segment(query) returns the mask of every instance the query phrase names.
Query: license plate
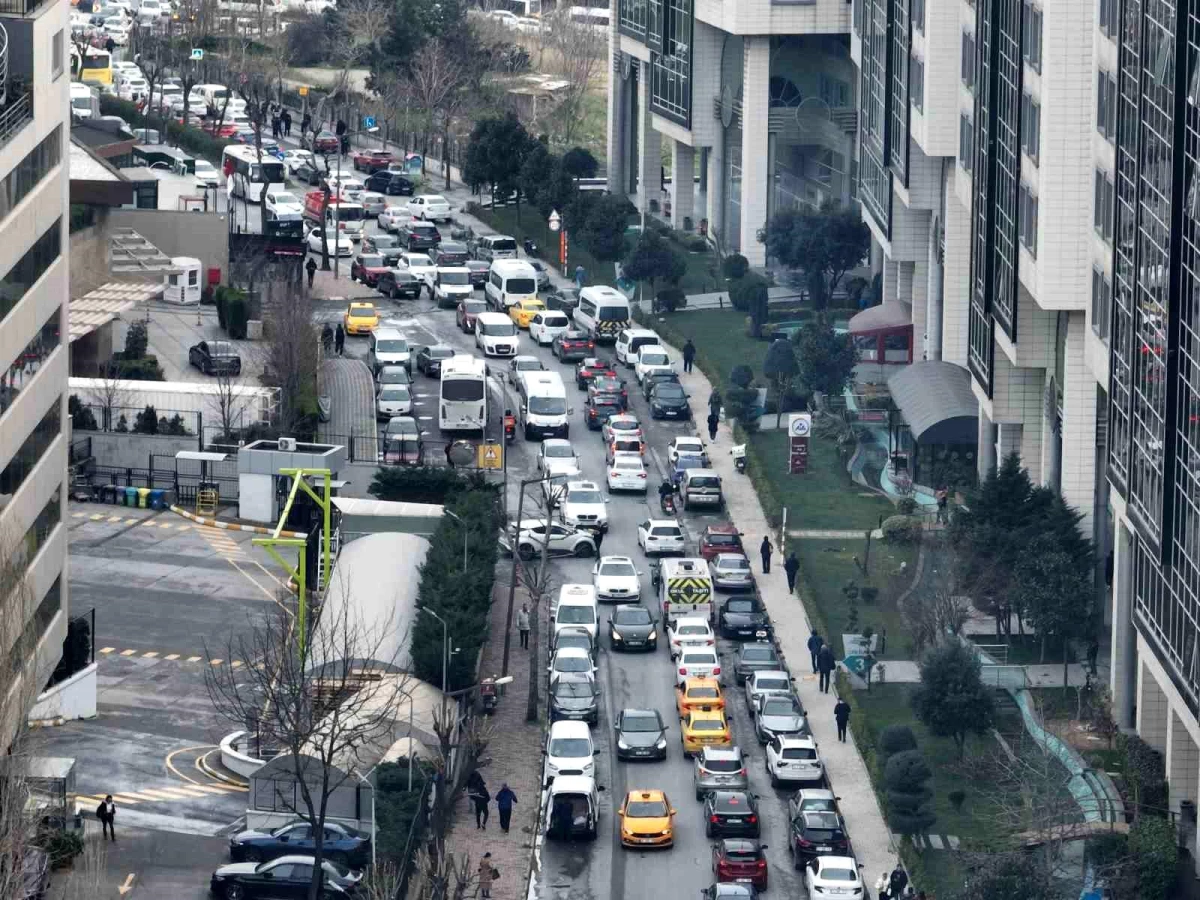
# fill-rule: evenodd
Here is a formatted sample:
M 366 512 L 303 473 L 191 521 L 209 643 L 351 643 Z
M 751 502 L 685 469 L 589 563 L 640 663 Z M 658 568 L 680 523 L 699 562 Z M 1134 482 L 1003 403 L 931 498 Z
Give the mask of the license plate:
M 726 824 L 734 825 L 735 824 L 741 824 L 743 819 L 739 817 L 737 818 L 727 818 L 725 821 Z
M 650 749 L 638 749 L 634 751 L 635 755 L 646 756 L 650 754 Z
M 656 839 L 652 838 L 638 838 L 639 842 L 644 843 L 654 843 Z
M 764 630 L 759 630 L 755 632 L 755 636 L 760 638 L 764 638 L 767 636 L 767 632 Z
M 820 852 L 829 852 L 833 849 L 829 846 L 818 846 L 816 849 Z
M 754 879 L 747 877 L 741 877 L 735 879 L 735 883 L 751 883 Z

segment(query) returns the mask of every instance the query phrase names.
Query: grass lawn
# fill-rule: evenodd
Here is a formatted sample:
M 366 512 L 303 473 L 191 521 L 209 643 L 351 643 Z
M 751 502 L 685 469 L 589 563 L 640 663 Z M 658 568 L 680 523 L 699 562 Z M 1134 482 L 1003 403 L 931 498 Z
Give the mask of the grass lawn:
M 891 576 L 905 561 L 911 574 L 917 553 L 915 547 L 887 545 L 880 541 L 872 541 L 870 564 L 871 579 L 864 579 L 854 560 L 864 558 L 866 540 L 823 540 L 797 539 L 790 542 L 789 549 L 795 549 L 801 566 L 801 580 L 812 592 L 812 600 L 824 622 L 825 636 L 840 654 L 842 650 L 840 636 L 851 631 L 847 625 L 848 603 L 841 589 L 852 579 L 861 586 L 870 583 L 880 588 L 878 598 L 872 603 L 858 602 L 860 632 L 868 624 L 879 633 L 886 629 L 886 643 L 879 657 L 885 659 L 913 659 L 912 644 L 895 601 L 910 579 L 898 579 L 892 584 Z
M 690 337 L 697 347 L 697 365 L 723 390 L 733 366 L 747 363 L 757 374 L 761 373 L 769 344 L 749 337 L 746 333 L 746 313 L 729 308 L 676 313 L 672 315 L 660 317 L 650 324 L 669 342 L 679 347 Z M 707 291 L 709 286 L 700 289 Z

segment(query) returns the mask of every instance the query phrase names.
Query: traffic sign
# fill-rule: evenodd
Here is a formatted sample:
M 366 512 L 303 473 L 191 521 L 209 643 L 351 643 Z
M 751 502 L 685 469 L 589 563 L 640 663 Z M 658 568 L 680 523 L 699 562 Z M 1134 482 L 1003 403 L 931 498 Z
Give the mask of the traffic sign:
M 808 437 L 811 433 L 812 418 L 810 413 L 793 413 L 789 414 L 788 427 L 790 437 Z
M 803 474 L 807 472 L 808 452 L 808 445 L 812 422 L 810 413 L 794 413 L 789 415 L 788 423 L 789 445 L 789 474 Z
M 503 446 L 497 442 L 490 441 L 477 447 L 477 467 L 481 469 L 501 469 L 503 465 Z
M 362 128 L 368 129 L 376 127 L 376 118 L 373 116 L 364 116 L 362 119 Z
M 845 657 L 842 662 L 849 671 L 860 677 L 865 678 L 870 670 L 877 662 L 875 657 L 868 655 L 860 655 L 856 654 Z
M 300 86 L 298 89 L 298 94 L 301 96 L 307 96 L 309 92 L 309 86 Z
M 201 48 L 193 48 L 191 51 L 191 55 L 190 57 L 192 61 L 201 61 L 204 56 L 204 50 Z

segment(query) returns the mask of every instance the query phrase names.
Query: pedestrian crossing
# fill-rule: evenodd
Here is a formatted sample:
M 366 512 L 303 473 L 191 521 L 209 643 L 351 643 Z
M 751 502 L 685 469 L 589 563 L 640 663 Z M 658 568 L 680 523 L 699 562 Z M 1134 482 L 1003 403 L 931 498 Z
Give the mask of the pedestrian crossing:
M 916 834 L 909 836 L 914 846 L 922 849 L 927 848 L 935 850 L 958 850 L 960 846 L 960 839 L 953 835 L 940 835 L 932 833 L 928 834 Z M 893 836 L 898 846 L 903 836 L 894 832 Z
M 172 785 L 141 788 L 135 791 L 112 792 L 113 801 L 119 806 L 135 806 L 153 803 L 180 802 L 248 793 L 248 787 L 228 784 L 189 784 Z M 69 795 L 68 800 L 84 811 L 92 810 L 106 799 L 107 793 L 99 793 L 89 794 L 80 793 Z
M 148 651 L 137 649 L 121 649 L 111 646 L 97 648 L 97 653 L 103 657 L 133 658 L 158 661 L 159 660 L 171 662 L 196 663 L 213 667 L 227 665 L 234 669 L 240 668 L 243 664 L 240 660 L 229 661 L 219 658 L 207 659 L 203 656 L 178 653 L 165 653 L 161 651 Z
M 166 531 L 184 532 L 199 527 L 190 523 L 167 520 L 157 517 L 131 517 L 118 514 L 76 512 L 71 514 L 72 518 L 89 522 L 156 528 Z

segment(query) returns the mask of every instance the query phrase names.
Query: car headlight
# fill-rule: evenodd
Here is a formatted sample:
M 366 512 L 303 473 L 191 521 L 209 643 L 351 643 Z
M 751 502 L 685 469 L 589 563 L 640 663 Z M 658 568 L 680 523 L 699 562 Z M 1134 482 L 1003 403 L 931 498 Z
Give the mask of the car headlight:
M 617 630 L 612 630 L 611 635 L 612 639 L 617 640 L 623 640 L 622 636 Z
M 629 749 L 629 745 L 622 739 L 618 739 L 617 745 L 619 749 L 624 750 Z
M 657 641 L 657 630 L 652 630 L 647 639 L 649 641 Z
M 660 738 L 656 743 L 656 749 L 666 749 L 666 742 L 665 738 Z

